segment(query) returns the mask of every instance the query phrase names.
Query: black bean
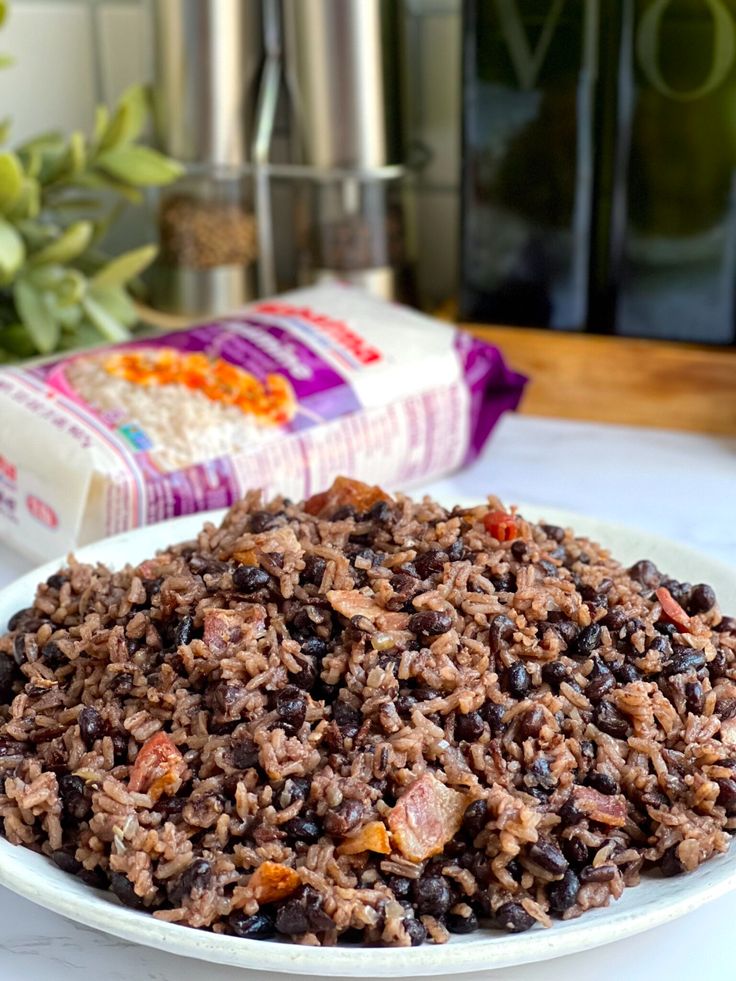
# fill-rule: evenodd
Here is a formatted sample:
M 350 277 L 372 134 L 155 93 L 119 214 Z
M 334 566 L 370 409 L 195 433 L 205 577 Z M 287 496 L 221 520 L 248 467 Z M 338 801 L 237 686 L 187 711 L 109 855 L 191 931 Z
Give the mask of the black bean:
M 51 588 L 59 590 L 69 580 L 66 576 L 60 573 L 56 573 L 48 577 L 45 583 Z
M 281 827 L 288 837 L 297 842 L 303 842 L 308 844 L 312 844 L 319 840 L 321 833 L 320 827 L 315 817 L 301 814 L 284 823 Z
M 593 667 L 587 678 L 588 683 L 585 689 L 586 696 L 593 702 L 597 702 L 607 693 L 615 687 L 615 679 L 613 674 L 604 662 L 596 656 L 593 660 Z
M 412 887 L 412 899 L 414 907 L 419 914 L 440 917 L 446 913 L 452 902 L 452 892 L 446 879 L 440 876 L 425 875 L 421 878 L 414 880 Z
M 540 706 L 535 705 L 523 714 L 519 724 L 519 735 L 520 739 L 534 738 L 538 737 L 545 720 L 544 712 Z
M 378 500 L 371 506 L 366 515 L 367 519 L 380 524 L 384 523 L 392 517 L 392 509 L 386 501 Z
M 723 648 L 718 648 L 714 657 L 711 661 L 708 666 L 709 675 L 712 680 L 716 680 L 719 678 L 725 677 L 728 669 L 727 655 Z
M 507 669 L 505 678 L 507 691 L 515 698 L 523 698 L 528 692 L 531 686 L 531 680 L 527 670 L 522 662 L 516 661 Z
M 347 799 L 335 810 L 328 811 L 324 818 L 324 824 L 325 830 L 328 834 L 342 837 L 347 834 L 359 824 L 363 816 L 365 808 L 359 800 Z
M 235 570 L 232 576 L 234 588 L 239 592 L 245 594 L 251 594 L 268 586 L 272 578 L 268 573 L 257 566 L 249 565 L 240 565 Z
M 629 730 L 629 725 L 627 720 L 618 710 L 614 705 L 609 702 L 603 701 L 596 706 L 594 713 L 595 725 L 603 732 L 616 738 L 623 739 L 627 737 Z
M 109 881 L 107 875 L 103 869 L 97 866 L 91 870 L 83 869 L 79 872 L 77 877 L 88 886 L 100 890 L 106 890 L 109 886 Z
M 648 649 L 656 651 L 669 657 L 672 655 L 672 645 L 670 639 L 664 635 L 658 634 L 648 644 Z
M 503 614 L 495 616 L 490 626 L 489 633 L 489 646 L 492 653 L 496 654 L 507 647 L 508 643 L 512 640 L 516 628 L 511 619 Z
M 569 670 L 565 664 L 558 660 L 545 663 L 542 667 L 541 673 L 543 681 L 547 683 L 553 691 L 557 691 L 562 682 L 569 679 Z
M 691 671 L 697 671 L 705 665 L 705 654 L 701 651 L 697 651 L 685 646 L 679 645 L 674 645 L 673 650 L 673 655 L 663 667 L 663 672 L 666 676 L 670 676 Z
M 527 771 L 527 776 L 532 779 L 525 779 L 524 782 L 527 786 L 537 786 L 549 791 L 556 785 L 556 780 L 550 769 L 549 763 L 546 758 L 542 756 L 537 756 L 530 764 Z
M 412 918 L 405 918 L 402 922 L 405 929 L 410 940 L 410 945 L 413 947 L 419 946 L 427 939 L 427 932 L 425 927 L 419 920 Z
M 687 711 L 697 715 L 702 714 L 704 703 L 704 693 L 702 685 L 699 681 L 690 681 L 685 684 L 684 688 L 685 700 Z
M 654 589 L 660 584 L 661 575 L 655 564 L 648 560 L 640 560 L 629 568 L 628 573 L 630 577 L 648 589 Z
M 519 562 L 523 562 L 527 560 L 528 556 L 528 547 L 526 543 L 522 541 L 514 541 L 511 546 L 510 550 L 513 557 Z
M 511 593 L 515 592 L 517 587 L 516 578 L 513 573 L 504 573 L 506 574 L 492 576 L 491 581 L 496 592 L 504 592 Z
M 288 685 L 279 691 L 276 697 L 276 710 L 280 721 L 295 730 L 299 729 L 305 720 L 307 708 L 307 700 L 303 692 L 294 685 Z
M 729 816 L 736 814 L 736 779 L 732 778 L 718 779 L 719 792 L 717 800 L 718 804 L 725 808 L 726 812 Z
M 503 718 L 507 710 L 504 706 L 492 701 L 488 701 L 480 708 L 480 714 L 484 721 L 488 723 L 492 735 L 497 736 L 503 733 L 506 728 Z
M 528 853 L 531 860 L 551 874 L 560 875 L 564 873 L 568 867 L 568 862 L 561 850 L 552 842 L 548 840 L 540 838 L 537 842 L 531 845 Z
M 718 624 L 714 629 L 721 633 L 736 633 L 736 617 L 730 616 L 723 616 Z
M 606 626 L 612 634 L 618 634 L 625 624 L 627 620 L 627 616 L 623 609 L 615 607 L 609 611 L 605 617 L 600 621 L 602 625 Z
M 281 796 L 286 798 L 286 803 L 282 802 L 282 806 L 288 806 L 296 800 L 307 800 L 310 795 L 312 782 L 310 777 L 294 777 L 287 780 L 285 786 L 285 793 Z
M 10 617 L 7 626 L 8 631 L 14 631 L 21 628 L 24 623 L 36 617 L 36 611 L 32 607 L 19 610 Z
M 111 739 L 113 746 L 113 750 L 114 760 L 117 765 L 127 763 L 129 750 L 129 738 L 127 733 L 123 730 L 118 730 L 111 733 Z
M 438 548 L 432 548 L 417 556 L 414 560 L 414 565 L 421 579 L 427 579 L 432 576 L 442 574 L 444 565 L 448 560 L 447 552 Z
M 397 900 L 408 899 L 411 889 L 412 880 L 401 876 L 391 874 L 386 877 L 386 884 L 392 891 Z
M 148 604 L 152 604 L 153 598 L 160 593 L 160 591 L 163 581 L 163 577 L 159 577 L 151 579 L 143 579 L 142 581 L 146 594 L 146 601 Z M 141 606 L 145 604 L 137 604 Z
M 470 742 L 476 741 L 484 733 L 484 722 L 480 715 L 477 711 L 472 711 L 468 713 L 457 715 L 455 719 L 455 738 L 459 740 L 464 740 Z
M 535 922 L 534 918 L 528 913 L 520 903 L 512 902 L 506 902 L 497 909 L 495 913 L 495 920 L 497 925 L 511 933 L 519 933 L 524 932 L 532 927 Z
M 302 582 L 319 586 L 323 579 L 327 564 L 325 559 L 320 556 L 311 553 L 306 555 L 304 560 L 305 566 L 301 574 L 301 578 Z
M 87 815 L 90 806 L 85 794 L 85 783 L 82 778 L 71 774 L 65 774 L 58 778 L 59 793 L 64 814 L 72 818 L 81 819 Z
M 658 621 L 654 623 L 655 629 L 661 634 L 671 638 L 678 632 L 678 628 L 674 624 L 664 621 Z
M 445 922 L 448 930 L 453 933 L 458 934 L 467 934 L 476 931 L 479 927 L 478 919 L 472 909 L 467 912 L 451 911 L 447 914 Z
M 450 630 L 453 622 L 451 616 L 447 613 L 436 611 L 422 611 L 411 615 L 409 622 L 409 629 L 417 635 L 432 636 L 444 634 Z
M 57 643 L 53 641 L 49 641 L 40 649 L 40 657 L 50 668 L 57 669 L 69 661 Z
M 174 629 L 173 641 L 176 647 L 189 644 L 193 635 L 193 618 L 188 615 L 184 615 L 177 623 Z
M 701 583 L 693 586 L 689 597 L 688 612 L 692 614 L 704 613 L 710 611 L 716 603 L 716 596 L 713 589 L 709 584 Z
M 578 626 L 568 619 L 564 618 L 553 622 L 553 627 L 568 648 L 573 646 L 579 634 L 579 630 Z
M 617 680 L 622 684 L 629 684 L 641 680 L 641 675 L 634 665 L 627 662 L 625 662 L 621 665 L 614 668 L 614 674 Z
M 724 698 L 716 700 L 715 713 L 723 722 L 736 716 L 736 699 L 732 698 Z
M 327 644 L 321 637 L 307 637 L 301 644 L 301 652 L 306 655 L 320 660 L 326 655 L 328 650 Z
M 15 680 L 18 675 L 17 668 L 13 658 L 9 657 L 4 654 L 0 653 L 0 704 L 7 704 L 12 700 L 13 694 L 13 685 Z
M 562 913 L 569 909 L 575 904 L 581 881 L 572 869 L 568 869 L 560 880 L 553 882 L 546 888 L 550 907 L 555 912 Z
M 167 884 L 167 895 L 172 904 L 176 907 L 181 906 L 185 898 L 191 895 L 194 890 L 203 891 L 208 888 L 212 880 L 213 874 L 210 863 L 203 859 L 194 859 L 188 867 L 178 876 Z
M 560 544 L 565 538 L 565 532 L 563 528 L 555 525 L 543 524 L 541 527 L 547 537 Z
M 265 510 L 260 510 L 252 513 L 250 517 L 250 531 L 255 534 L 258 534 L 271 529 L 279 523 L 280 514 L 274 514 Z
M 615 877 L 616 871 L 615 865 L 610 864 L 595 867 L 591 865 L 586 866 L 580 871 L 579 875 L 581 883 L 597 883 L 610 881 Z
M 75 858 L 73 854 L 63 850 L 56 850 L 51 855 L 52 861 L 63 871 L 67 873 L 76 875 L 83 867 L 81 863 Z
M 334 921 L 322 910 L 323 898 L 312 886 L 304 885 L 279 908 L 276 917 L 276 927 L 279 932 L 286 935 L 296 935 L 314 931 L 324 931 L 334 927 Z
M 276 932 L 275 922 L 267 913 L 261 911 L 248 917 L 242 910 L 235 910 L 228 918 L 228 926 L 230 933 L 242 939 L 265 940 L 272 938 Z
M 25 633 L 18 633 L 15 637 L 13 643 L 13 657 L 16 665 L 21 666 L 26 660 Z
M 329 520 L 336 521 L 340 521 L 350 519 L 355 519 L 357 516 L 357 511 L 355 507 L 351 505 L 343 505 L 336 509 Z
M 489 819 L 489 815 L 487 803 L 484 799 L 478 799 L 470 804 L 465 810 L 462 823 L 462 828 L 472 841 L 485 827 Z
M 667 589 L 674 600 L 684 608 L 688 607 L 692 585 L 687 582 L 682 582 L 672 579 L 666 579 L 660 584 Z
M 673 845 L 664 852 L 660 861 L 661 872 L 664 877 L 672 877 L 683 873 L 685 869 L 677 854 L 677 845 Z
M 570 838 L 562 840 L 562 850 L 568 860 L 572 866 L 578 869 L 588 863 L 589 853 L 589 849 L 578 836 L 574 836 Z M 577 821 L 581 817 L 578 813 Z
M 619 791 L 619 787 L 617 781 L 604 771 L 594 771 L 588 775 L 586 782 L 589 786 L 601 793 L 608 796 L 616 795 Z
M 552 577 L 554 578 L 558 576 L 558 568 L 551 562 L 545 559 L 540 559 L 536 566 L 544 573 L 547 578 Z
M 136 909 L 143 909 L 144 905 L 143 900 L 135 893 L 133 885 L 126 875 L 114 871 L 110 873 L 109 889 L 120 901 L 124 905 Z
M 598 648 L 600 644 L 601 628 L 599 624 L 595 623 L 582 629 L 578 635 L 574 644 L 571 648 L 571 654 L 576 657 L 587 658 Z
M 81 738 L 88 750 L 92 748 L 96 740 L 100 739 L 104 733 L 104 724 L 102 718 L 97 710 L 89 706 L 84 706 L 80 712 L 78 719 Z
M 332 712 L 333 718 L 344 737 L 354 737 L 357 733 L 362 722 L 362 713 L 347 702 L 339 699 L 332 704 Z
M 110 683 L 110 689 L 117 697 L 125 697 L 131 693 L 133 686 L 133 675 L 127 671 L 122 671 L 114 675 Z

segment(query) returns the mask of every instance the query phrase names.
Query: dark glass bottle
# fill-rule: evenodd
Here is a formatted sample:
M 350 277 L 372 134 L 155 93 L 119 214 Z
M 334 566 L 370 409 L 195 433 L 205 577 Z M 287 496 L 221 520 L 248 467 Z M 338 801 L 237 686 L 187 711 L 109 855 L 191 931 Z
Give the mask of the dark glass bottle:
M 465 0 L 463 7 L 464 82 L 463 133 L 463 205 L 461 313 L 465 318 L 583 330 L 587 320 L 588 287 L 593 189 L 593 138 L 599 7 L 598 0 Z
M 597 245 L 592 259 L 590 327 L 630 335 L 728 343 L 734 340 L 736 288 L 736 40 L 736 0 L 623 0 L 611 5 L 612 19 L 601 24 L 600 141 L 598 151 L 596 202 Z

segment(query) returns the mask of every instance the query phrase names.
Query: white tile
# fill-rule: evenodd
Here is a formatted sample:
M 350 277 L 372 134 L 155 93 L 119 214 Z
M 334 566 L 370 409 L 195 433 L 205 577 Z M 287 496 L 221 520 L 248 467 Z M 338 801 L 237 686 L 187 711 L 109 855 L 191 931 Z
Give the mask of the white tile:
M 148 9 L 139 3 L 111 3 L 100 5 L 97 11 L 103 96 L 104 100 L 110 105 L 114 103 L 125 89 L 133 84 L 149 82 L 152 63 L 151 46 L 151 27 Z
M 0 34 L 0 51 L 7 52 L 15 59 L 15 64 L 0 74 L 0 117 L 13 116 L 12 143 L 50 129 L 69 131 L 80 128 L 86 130 L 92 123 L 95 99 L 92 34 L 88 6 L 81 3 L 38 2 L 30 4 L 11 4 L 9 19 Z

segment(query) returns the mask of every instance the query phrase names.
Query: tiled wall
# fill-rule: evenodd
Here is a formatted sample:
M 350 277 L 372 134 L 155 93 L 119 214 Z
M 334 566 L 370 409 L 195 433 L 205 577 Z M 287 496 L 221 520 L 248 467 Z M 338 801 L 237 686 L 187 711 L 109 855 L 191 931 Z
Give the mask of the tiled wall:
M 127 85 L 152 78 L 150 0 L 11 0 L 11 14 L 0 35 L 0 49 L 16 58 L 15 66 L 0 73 L 0 117 L 13 116 L 13 141 L 52 129 L 68 130 L 90 127 L 96 102 L 112 102 Z M 403 0 L 409 53 L 409 123 L 416 142 L 422 145 L 416 157 L 427 160 L 417 180 L 416 244 L 419 294 L 426 304 L 438 303 L 453 293 L 457 279 L 460 74 L 460 0 Z

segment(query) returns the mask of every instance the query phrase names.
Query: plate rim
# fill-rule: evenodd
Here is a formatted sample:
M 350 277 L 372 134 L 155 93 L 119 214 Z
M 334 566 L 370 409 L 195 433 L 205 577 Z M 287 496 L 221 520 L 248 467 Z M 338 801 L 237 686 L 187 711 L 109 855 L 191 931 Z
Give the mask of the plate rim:
M 569 955 L 629 937 L 672 921 L 736 889 L 736 854 L 733 849 L 701 866 L 696 879 L 661 880 L 657 895 L 629 909 L 619 901 L 601 910 L 595 910 L 578 919 L 517 935 L 486 933 L 456 939 L 443 946 L 425 945 L 418 948 L 305 947 L 289 943 L 246 940 L 169 923 L 119 905 L 114 899 L 67 876 L 46 857 L 0 838 L 0 885 L 63 917 L 123 939 L 174 954 L 246 969 L 315 976 L 362 977 L 414 977 L 499 969 Z M 656 550 L 674 549 L 684 562 L 691 560 L 705 564 L 736 587 L 736 569 L 702 552 L 638 528 L 550 506 L 523 503 L 518 509 L 536 521 L 543 517 L 563 523 L 586 536 L 585 524 L 599 526 L 611 539 L 614 552 L 618 536 L 639 536 Z M 190 537 L 207 521 L 217 521 L 228 509 L 219 509 L 133 529 L 80 548 L 75 554 L 82 561 L 100 561 L 102 552 L 150 538 L 150 551 Z M 64 557 L 42 564 L 0 590 L 0 621 L 17 606 L 15 597 L 31 598 L 36 585 L 66 561 Z M 50 877 L 47 883 L 38 871 L 28 870 L 28 864 L 42 863 Z M 367 957 L 355 956 L 359 950 L 369 952 Z

